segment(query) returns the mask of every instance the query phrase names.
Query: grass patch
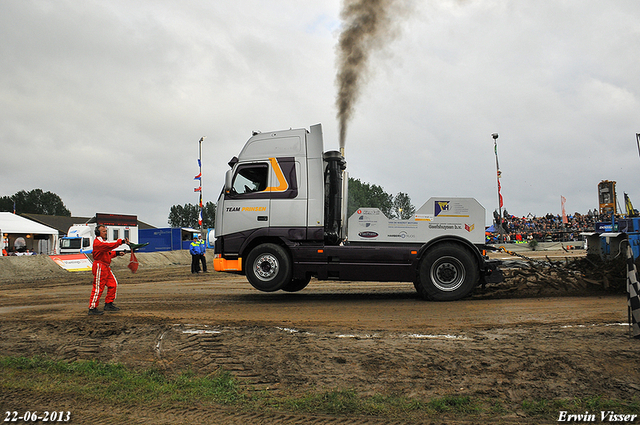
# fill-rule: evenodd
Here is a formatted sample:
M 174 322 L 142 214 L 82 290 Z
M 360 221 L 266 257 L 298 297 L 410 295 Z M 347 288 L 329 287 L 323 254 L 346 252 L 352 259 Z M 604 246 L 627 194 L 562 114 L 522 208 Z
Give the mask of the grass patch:
M 199 377 L 190 372 L 185 372 L 175 377 L 167 377 L 158 369 L 149 369 L 141 372 L 129 369 L 120 364 L 91 361 L 66 362 L 53 360 L 45 357 L 6 357 L 0 358 L 2 385 L 8 388 L 24 388 L 40 392 L 64 392 L 80 394 L 84 397 L 110 401 L 137 404 L 151 401 L 178 402 L 207 401 L 220 404 L 230 404 L 242 400 L 246 397 L 237 382 L 228 372 L 221 372 L 213 376 Z
M 231 406 L 235 409 L 249 411 L 262 411 L 266 410 L 295 413 L 314 413 L 341 416 L 355 415 L 400 418 L 405 419 L 433 417 L 464 418 L 497 418 L 519 412 L 530 418 L 550 419 L 557 420 L 559 412 L 563 410 L 573 413 L 596 412 L 612 410 L 619 414 L 633 414 L 640 411 L 640 400 L 614 400 L 598 397 L 552 400 L 526 400 L 519 406 L 500 399 L 490 398 L 476 398 L 466 395 L 449 395 L 426 400 L 419 400 L 399 395 L 363 395 L 352 389 L 335 389 L 292 394 L 250 391 L 236 380 L 229 372 L 221 371 L 211 376 L 198 376 L 190 370 L 171 377 L 159 369 L 135 370 L 119 364 L 90 361 L 63 362 L 44 357 L 0 357 L 0 391 L 23 390 L 50 395 L 63 394 L 76 398 L 80 404 L 87 401 L 96 400 L 116 405 L 144 408 L 160 405 L 172 409 L 191 409 L 195 406 L 206 408 L 223 405 Z
M 472 402 L 471 398 L 468 396 L 446 396 L 444 397 L 435 399 L 429 402 L 428 406 L 438 413 L 457 413 L 468 414 L 477 413 L 483 410 L 478 404 Z

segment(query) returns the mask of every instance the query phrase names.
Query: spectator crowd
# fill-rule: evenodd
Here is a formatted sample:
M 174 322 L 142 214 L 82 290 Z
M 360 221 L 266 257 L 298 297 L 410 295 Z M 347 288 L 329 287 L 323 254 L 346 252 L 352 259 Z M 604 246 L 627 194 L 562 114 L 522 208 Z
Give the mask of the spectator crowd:
M 502 222 L 503 231 L 502 236 L 504 242 L 528 242 L 534 240 L 541 242 L 564 242 L 581 240 L 580 233 L 585 232 L 594 232 L 596 222 L 608 221 L 610 217 L 599 216 L 597 211 L 593 210 L 585 214 L 576 213 L 567 216 L 567 223 L 564 223 L 561 215 L 546 214 L 545 216 L 537 217 L 530 214 L 524 218 L 511 215 L 504 211 Z M 487 242 L 498 242 L 499 233 L 499 224 L 495 224 L 486 232 Z M 494 211 L 494 223 L 499 221 L 499 214 Z

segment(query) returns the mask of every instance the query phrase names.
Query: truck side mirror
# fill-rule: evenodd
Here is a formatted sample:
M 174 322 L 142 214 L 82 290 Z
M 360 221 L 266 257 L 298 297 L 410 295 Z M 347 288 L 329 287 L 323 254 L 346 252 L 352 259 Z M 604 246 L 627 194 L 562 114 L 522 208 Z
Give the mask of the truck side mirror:
M 225 193 L 226 193 L 230 192 L 232 188 L 233 170 L 231 169 L 232 170 L 228 170 L 225 175 Z

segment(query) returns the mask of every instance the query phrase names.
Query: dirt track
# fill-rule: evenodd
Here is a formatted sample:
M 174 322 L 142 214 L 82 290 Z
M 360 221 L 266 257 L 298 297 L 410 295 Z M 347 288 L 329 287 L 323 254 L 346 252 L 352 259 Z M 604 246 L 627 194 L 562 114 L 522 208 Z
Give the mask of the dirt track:
M 202 375 L 222 368 L 232 371 L 247 387 L 290 394 L 313 389 L 352 388 L 362 394 L 400 394 L 422 400 L 452 394 L 501 400 L 511 413 L 488 418 L 477 418 L 468 423 L 540 423 L 523 415 L 519 408 L 524 400 L 587 398 L 597 396 L 610 399 L 629 400 L 640 399 L 640 358 L 637 354 L 639 341 L 629 338 L 625 295 L 558 296 L 541 298 L 497 299 L 470 299 L 445 304 L 419 301 L 411 284 L 330 283 L 314 282 L 300 293 L 260 293 L 252 289 L 243 277 L 213 273 L 192 276 L 185 267 L 142 269 L 134 275 L 123 269 L 115 271 L 120 281 L 117 303 L 123 311 L 89 318 L 86 311 L 90 290 L 90 273 L 76 273 L 41 281 L 0 282 L 0 355 L 47 354 L 63 360 L 94 359 L 119 362 L 136 367 L 158 366 L 170 373 L 190 368 Z M 253 414 L 227 411 L 213 418 L 206 412 L 160 412 L 152 407 L 136 414 L 132 423 L 306 423 L 343 423 L 345 418 L 279 414 L 275 413 Z M 56 403 L 67 403 L 77 422 L 110 423 L 116 414 L 106 406 L 95 416 L 61 394 L 59 400 L 8 391 L 0 395 L 0 405 L 7 410 L 43 409 Z M 348 418 L 349 423 L 403 423 L 379 418 Z M 434 417 L 419 419 L 426 423 L 457 423 Z

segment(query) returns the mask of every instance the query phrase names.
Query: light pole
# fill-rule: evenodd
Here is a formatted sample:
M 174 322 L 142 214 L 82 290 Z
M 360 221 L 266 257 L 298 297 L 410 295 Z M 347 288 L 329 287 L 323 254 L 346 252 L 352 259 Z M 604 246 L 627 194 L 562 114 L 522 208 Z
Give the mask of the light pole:
M 497 145 L 497 140 L 499 136 L 498 133 L 493 133 L 492 137 L 494 141 L 494 150 L 496 162 L 497 178 L 498 201 L 499 209 L 499 216 L 497 224 L 499 231 L 499 243 L 503 238 L 502 213 L 503 199 L 501 193 L 501 186 L 500 181 L 501 173 L 499 167 Z

